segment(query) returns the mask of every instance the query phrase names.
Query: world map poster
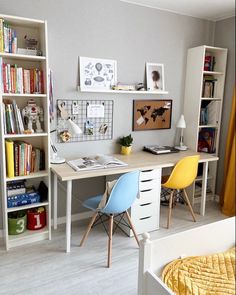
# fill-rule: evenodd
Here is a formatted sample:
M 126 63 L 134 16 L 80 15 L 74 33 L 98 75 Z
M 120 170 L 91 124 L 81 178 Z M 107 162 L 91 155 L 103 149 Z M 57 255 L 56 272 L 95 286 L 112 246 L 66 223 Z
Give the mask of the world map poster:
M 156 129 L 171 129 L 172 105 L 172 100 L 133 100 L 133 131 L 158 130 Z

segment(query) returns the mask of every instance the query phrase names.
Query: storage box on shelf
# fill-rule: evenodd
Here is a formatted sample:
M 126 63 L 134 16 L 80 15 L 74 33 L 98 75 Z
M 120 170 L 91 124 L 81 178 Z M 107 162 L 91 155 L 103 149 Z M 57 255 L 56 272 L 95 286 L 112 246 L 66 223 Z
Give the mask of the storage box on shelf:
M 48 90 L 48 64 L 47 41 L 47 23 L 44 21 L 4 15 L 0 15 L 0 101 L 1 143 L 2 151 L 1 155 L 2 197 L 2 201 L 4 228 L 4 236 L 6 249 L 32 242 L 51 238 L 51 219 L 50 214 L 51 210 L 49 161 L 49 150 L 50 146 L 49 141 L 49 116 L 48 111 L 49 107 Z M 31 231 L 27 230 L 19 235 L 9 235 L 8 220 L 8 215 L 15 213 L 21 210 L 31 210 L 43 206 L 46 210 L 46 214 L 47 226 L 37 231 Z M 11 203 L 19 207 L 9 207 L 8 192 L 7 188 L 12 181 L 17 181 L 26 179 L 28 184 L 38 187 L 39 183 L 43 181 L 48 189 L 48 194 L 46 199 L 38 199 L 36 195 L 16 197 L 18 202 Z M 13 149 L 13 173 L 8 174 L 9 165 L 6 148 L 6 142 L 12 142 L 13 148 L 15 144 L 28 146 L 25 158 L 29 161 L 24 163 L 24 173 L 20 173 L 15 164 L 15 160 L 17 160 L 17 150 Z M 10 28 L 14 31 L 14 39 L 10 37 L 8 41 L 5 40 L 7 36 L 1 35 L 1 24 Z M 44 160 L 40 162 L 39 158 L 35 163 L 32 153 L 33 150 L 41 151 L 41 155 Z M 37 122 L 33 108 L 34 102 L 40 115 L 40 126 L 35 124 Z M 29 130 L 31 126 L 29 123 L 25 124 L 23 119 L 23 115 L 33 122 L 33 129 Z M 10 116 L 8 112 L 6 119 L 6 104 L 9 112 L 14 111 Z M 22 119 L 24 131 L 18 126 Z M 9 50 L 8 47 L 14 41 L 13 49 Z M 2 46 L 1 41 L 10 43 Z M 12 104 L 18 107 L 8 106 Z
M 213 153 L 218 155 L 219 141 L 221 122 L 221 117 L 223 98 L 225 79 L 227 56 L 227 50 L 228 49 L 208 46 L 199 46 L 188 50 L 186 77 L 185 86 L 184 109 L 184 114 L 187 127 L 185 131 L 184 138 L 186 145 L 193 150 Z M 209 163 L 209 171 L 212 179 L 209 182 L 209 191 L 211 191 L 211 196 L 215 196 L 215 187 L 217 163 Z M 188 191 L 194 203 L 195 188 L 195 184 Z

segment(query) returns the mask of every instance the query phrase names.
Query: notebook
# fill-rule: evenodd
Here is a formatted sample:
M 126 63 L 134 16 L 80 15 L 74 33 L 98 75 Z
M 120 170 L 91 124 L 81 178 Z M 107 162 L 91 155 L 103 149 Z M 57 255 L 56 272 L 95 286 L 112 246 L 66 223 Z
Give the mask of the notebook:
M 151 145 L 149 146 L 144 146 L 143 150 L 157 155 L 162 154 L 172 153 L 176 153 L 180 151 L 179 150 L 174 148 L 175 147 L 167 146 Z

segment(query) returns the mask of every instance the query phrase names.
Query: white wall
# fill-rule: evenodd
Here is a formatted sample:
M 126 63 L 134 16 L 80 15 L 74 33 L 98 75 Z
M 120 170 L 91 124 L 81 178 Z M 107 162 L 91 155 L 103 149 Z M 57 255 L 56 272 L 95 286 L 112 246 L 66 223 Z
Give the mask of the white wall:
M 0 13 L 40 19 L 48 20 L 49 60 L 50 67 L 54 73 L 54 98 L 69 98 L 88 99 L 92 98 L 105 99 L 114 99 L 114 139 L 110 141 L 103 141 L 62 144 L 57 145 L 60 154 L 66 156 L 77 156 L 81 154 L 93 154 L 97 152 L 110 153 L 119 150 L 116 141 L 119 136 L 129 134 L 132 129 L 132 100 L 143 98 L 142 95 L 79 94 L 75 91 L 78 83 L 78 56 L 96 57 L 116 59 L 118 63 L 118 80 L 122 82 L 143 82 L 145 72 L 145 62 L 156 62 L 163 63 L 165 67 L 166 88 L 169 92 L 168 98 L 173 99 L 173 107 L 172 126 L 171 130 L 137 132 L 133 132 L 135 150 L 141 149 L 144 144 L 173 144 L 175 132 L 175 125 L 180 115 L 183 102 L 184 82 L 186 63 L 186 54 L 188 48 L 205 44 L 211 45 L 214 27 L 212 22 L 190 17 L 133 5 L 115 0 L 53 0 L 0 0 Z M 90 193 L 95 193 L 96 187 L 99 193 L 103 190 L 103 181 L 90 180 L 88 185 L 82 184 L 75 189 L 75 194 L 79 193 L 81 198 Z M 64 192 L 60 191 L 60 215 L 64 213 Z M 76 198 L 73 205 L 74 213 L 81 209 Z M 93 190 L 87 193 L 86 188 L 93 186 Z
M 215 28 L 215 46 L 223 47 L 228 48 L 228 57 L 226 78 L 223 107 L 222 120 L 220 140 L 219 153 L 219 159 L 217 181 L 217 185 L 216 190 L 219 195 L 222 190 L 224 167 L 225 143 L 226 143 L 228 127 L 230 117 L 232 102 L 233 90 L 235 86 L 235 17 L 233 17 L 217 22 Z

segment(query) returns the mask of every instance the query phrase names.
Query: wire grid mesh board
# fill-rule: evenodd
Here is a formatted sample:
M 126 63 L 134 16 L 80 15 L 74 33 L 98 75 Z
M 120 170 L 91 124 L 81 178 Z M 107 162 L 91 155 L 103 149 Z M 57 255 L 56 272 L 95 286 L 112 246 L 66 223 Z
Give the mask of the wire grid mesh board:
M 72 121 L 80 127 L 83 132 L 78 135 L 72 136 L 68 142 L 80 142 L 87 141 L 108 140 L 112 139 L 113 135 L 113 107 L 114 103 L 113 100 L 80 100 L 76 99 L 72 100 L 66 100 L 59 99 L 57 102 L 57 106 L 61 105 L 65 109 Z M 62 119 L 60 115 L 60 111 L 58 106 L 57 119 L 57 143 L 62 143 L 63 142 L 60 136 L 61 133 L 68 130 L 68 122 Z

